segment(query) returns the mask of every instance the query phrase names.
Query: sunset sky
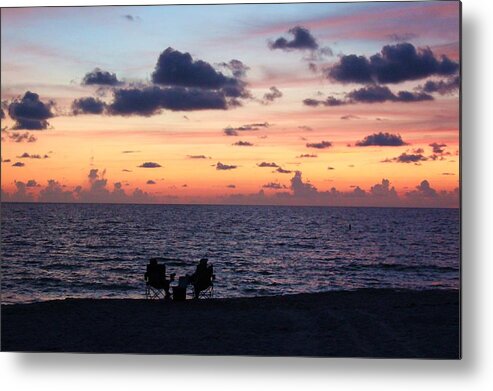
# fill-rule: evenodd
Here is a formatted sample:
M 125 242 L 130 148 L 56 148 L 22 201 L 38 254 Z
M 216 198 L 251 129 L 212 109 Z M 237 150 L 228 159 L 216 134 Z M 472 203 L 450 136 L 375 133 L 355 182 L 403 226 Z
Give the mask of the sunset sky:
M 2 201 L 268 204 L 311 205 L 459 207 L 459 2 L 444 2 L 182 6 L 1 9 L 1 96 L 2 104 L 1 179 Z

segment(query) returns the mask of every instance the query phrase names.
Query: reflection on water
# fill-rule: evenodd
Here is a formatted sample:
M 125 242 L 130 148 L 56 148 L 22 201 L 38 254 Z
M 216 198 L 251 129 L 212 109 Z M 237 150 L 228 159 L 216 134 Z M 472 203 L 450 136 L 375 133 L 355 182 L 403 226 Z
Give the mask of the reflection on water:
M 216 269 L 215 295 L 219 297 L 270 295 L 361 288 L 391 287 L 419 289 L 432 288 L 459 288 L 459 210 L 446 209 L 354 208 L 240 206 L 156 205 L 2 204 L 1 226 L 2 303 L 35 301 L 71 297 L 143 297 L 143 275 L 148 258 L 158 256 L 167 258 L 168 272 L 176 272 L 178 276 L 192 271 L 199 257 L 207 256 Z

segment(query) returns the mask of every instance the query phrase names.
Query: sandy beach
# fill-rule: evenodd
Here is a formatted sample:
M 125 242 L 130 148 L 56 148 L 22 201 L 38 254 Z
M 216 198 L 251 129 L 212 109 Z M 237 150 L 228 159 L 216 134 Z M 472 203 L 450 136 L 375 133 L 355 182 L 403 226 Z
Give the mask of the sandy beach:
M 450 290 L 418 291 L 401 291 L 379 289 L 268 297 L 202 300 L 198 301 L 172 302 L 123 299 L 70 299 L 29 304 L 1 305 L 1 351 L 70 352 L 241 355 L 361 357 L 438 358 L 456 359 L 460 357 L 459 292 Z

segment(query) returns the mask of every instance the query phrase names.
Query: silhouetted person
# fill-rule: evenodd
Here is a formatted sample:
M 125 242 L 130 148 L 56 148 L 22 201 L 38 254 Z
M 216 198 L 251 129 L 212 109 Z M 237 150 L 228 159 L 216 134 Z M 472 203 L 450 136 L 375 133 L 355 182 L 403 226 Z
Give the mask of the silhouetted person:
M 166 279 L 166 266 L 163 264 L 158 264 L 157 259 L 153 258 L 149 262 L 147 266 L 147 270 L 145 274 L 145 279 L 149 284 L 152 287 L 156 289 L 163 289 L 165 292 L 165 297 L 169 299 L 170 295 L 169 289 L 171 283 L 174 279 L 174 274 L 171 274 L 169 280 Z
M 208 258 L 202 258 L 197 266 L 195 271 L 189 278 L 190 283 L 193 285 L 195 298 L 199 297 L 200 292 L 206 289 L 212 285 L 213 273 L 213 266 L 208 264 Z

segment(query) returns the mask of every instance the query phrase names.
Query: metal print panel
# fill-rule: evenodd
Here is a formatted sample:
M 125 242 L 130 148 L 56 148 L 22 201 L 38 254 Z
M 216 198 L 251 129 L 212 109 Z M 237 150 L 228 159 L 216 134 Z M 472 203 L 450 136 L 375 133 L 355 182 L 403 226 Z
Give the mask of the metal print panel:
M 298 356 L 460 359 L 460 3 L 455 1 L 389 2 L 1 8 L 1 192 L 2 351 Z

